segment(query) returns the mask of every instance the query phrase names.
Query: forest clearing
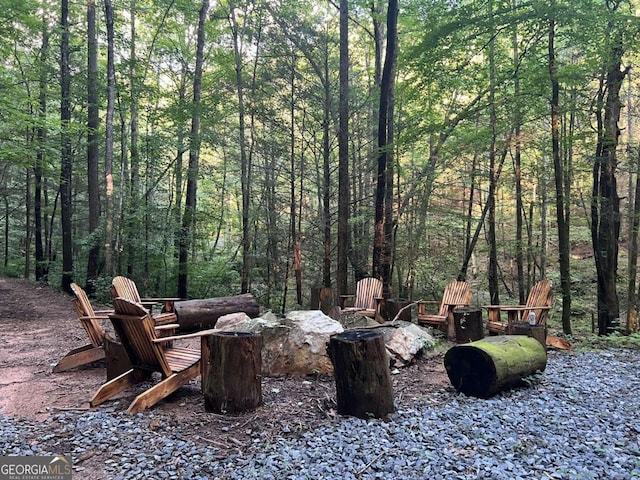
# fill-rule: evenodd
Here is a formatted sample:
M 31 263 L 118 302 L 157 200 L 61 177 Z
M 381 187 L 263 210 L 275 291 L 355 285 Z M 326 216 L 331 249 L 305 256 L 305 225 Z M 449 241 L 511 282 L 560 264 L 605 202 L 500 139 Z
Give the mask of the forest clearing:
M 396 409 L 389 422 L 337 416 L 333 376 L 263 378 L 264 405 L 238 416 L 206 413 L 199 381 L 192 382 L 141 415 L 129 415 L 125 411 L 135 391 L 92 409 L 87 402 L 106 376 L 103 362 L 52 375 L 51 366 L 70 348 L 85 342 L 68 295 L 49 287 L 2 277 L 0 281 L 0 328 L 2 347 L 0 354 L 0 452 L 4 455 L 68 454 L 73 458 L 74 474 L 96 479 L 159 477 L 192 478 L 270 478 L 273 473 L 332 478 L 375 478 L 384 471 L 388 478 L 423 478 L 428 474 L 509 479 L 525 471 L 542 478 L 627 478 L 640 473 L 637 397 L 640 354 L 615 342 L 601 343 L 592 335 L 596 351 L 581 341 L 581 352 L 550 351 L 547 371 L 529 387 L 506 391 L 487 401 L 455 393 L 441 363 L 446 342 L 392 375 Z

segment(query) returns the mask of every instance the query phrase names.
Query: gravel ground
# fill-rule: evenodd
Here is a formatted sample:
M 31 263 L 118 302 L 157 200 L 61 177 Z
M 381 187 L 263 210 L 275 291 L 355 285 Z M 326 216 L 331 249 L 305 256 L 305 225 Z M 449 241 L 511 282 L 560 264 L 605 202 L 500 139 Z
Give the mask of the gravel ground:
M 82 460 L 94 455 L 104 458 L 105 478 L 122 479 L 150 478 L 159 479 L 228 479 L 431 479 L 623 479 L 640 477 L 640 352 L 626 349 L 581 353 L 551 352 L 546 370 L 539 381 L 529 388 L 521 388 L 502 393 L 490 399 L 479 399 L 449 392 L 438 393 L 421 400 L 404 399 L 389 422 L 344 418 L 323 428 L 306 432 L 296 439 L 279 439 L 270 444 L 257 443 L 243 455 L 221 456 L 216 447 L 186 441 L 179 427 L 167 425 L 152 412 L 133 416 L 105 409 L 83 413 L 63 412 L 39 423 L 0 415 L 0 455 L 46 455 L 63 453 L 72 455 L 76 477 L 82 477 Z

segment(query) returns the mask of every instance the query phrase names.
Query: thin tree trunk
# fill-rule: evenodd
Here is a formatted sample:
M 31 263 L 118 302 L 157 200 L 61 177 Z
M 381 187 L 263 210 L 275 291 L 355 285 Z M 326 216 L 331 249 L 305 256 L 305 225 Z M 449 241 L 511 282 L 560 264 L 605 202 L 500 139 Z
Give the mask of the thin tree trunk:
M 519 304 L 525 304 L 525 285 L 524 266 L 523 243 L 523 216 L 522 183 L 521 154 L 522 146 L 521 127 L 522 122 L 520 105 L 521 99 L 520 77 L 517 72 L 514 78 L 514 116 L 515 138 L 514 172 L 516 204 L 516 262 L 519 299 Z M 515 24 L 513 35 L 513 61 L 516 72 L 520 61 L 518 42 L 518 33 L 517 24 Z M 515 11 L 518 6 L 518 0 L 513 0 L 512 6 Z
M 72 201 L 71 192 L 72 170 L 73 161 L 70 129 L 71 113 L 70 94 L 71 78 L 69 62 L 69 34 L 68 11 L 68 0 L 61 0 L 61 14 L 60 23 L 62 35 L 61 40 L 61 117 L 61 165 L 60 184 L 61 218 L 63 262 L 62 269 L 61 286 L 64 291 L 71 293 L 70 285 L 73 280 L 72 218 Z
M 47 112 L 47 91 L 48 79 L 47 70 L 44 66 L 47 64 L 49 49 L 49 34 L 46 20 L 43 18 L 42 27 L 42 44 L 40 60 L 39 91 L 39 113 L 38 111 L 39 124 L 37 130 L 37 146 L 36 161 L 34 171 L 34 191 L 35 255 L 35 280 L 48 282 L 48 263 L 45 258 L 43 223 L 42 205 L 43 199 L 43 166 L 45 162 L 45 155 L 46 149 L 45 145 L 46 137 L 45 121 Z
M 239 139 L 240 149 L 242 204 L 242 258 L 241 281 L 241 294 L 249 293 L 250 249 L 250 216 L 249 218 L 251 187 L 251 168 L 247 154 L 246 141 L 244 86 L 244 81 L 242 73 L 242 55 L 240 45 L 240 34 L 235 12 L 235 8 L 232 4 L 229 15 L 229 20 L 233 37 L 237 94 L 238 100 Z
M 492 24 L 491 38 L 489 48 L 489 89 L 490 121 L 491 139 L 489 149 L 489 169 L 490 195 L 495 196 L 497 179 L 496 172 L 496 147 L 497 125 L 497 115 L 495 103 L 495 41 L 493 28 Z M 495 198 L 491 198 L 487 200 L 489 205 L 488 222 L 489 261 L 488 272 L 488 282 L 491 304 L 499 304 L 497 244 L 496 237 L 496 206 Z M 489 0 L 489 16 L 493 16 L 493 0 Z
M 95 292 L 95 282 L 99 273 L 100 241 L 97 237 L 96 232 L 99 228 L 100 218 L 99 169 L 99 136 L 98 132 L 99 124 L 98 69 L 98 61 L 96 27 L 96 13 L 95 0 L 87 0 L 87 102 L 88 106 L 87 117 L 87 168 L 88 190 L 89 218 L 88 224 L 91 243 L 88 254 L 86 282 L 85 289 L 90 296 Z
M 106 187 L 105 198 L 105 242 L 104 246 L 105 264 L 105 272 L 107 276 L 113 276 L 114 272 L 113 259 L 112 253 L 113 249 L 113 228 L 114 194 L 113 175 L 114 135 L 115 83 L 114 44 L 114 14 L 111 0 L 105 0 L 104 6 L 107 31 L 107 106 L 105 126 L 105 183 Z
M 592 204 L 592 234 L 598 282 L 598 334 L 603 335 L 611 333 L 619 320 L 620 312 L 616 285 L 618 254 L 618 245 L 620 229 L 620 199 L 617 192 L 617 181 L 616 177 L 617 161 L 616 151 L 620 133 L 618 125 L 621 108 L 620 90 L 629 67 L 622 69 L 622 59 L 624 52 L 622 35 L 613 24 L 609 24 L 610 50 L 606 58 L 599 98 L 600 102 L 597 111 L 598 140 L 593 172 L 594 176 Z M 617 9 L 618 3 L 611 8 Z
M 549 69 L 552 90 L 551 101 L 551 126 L 552 148 L 556 194 L 556 214 L 558 234 L 558 246 L 561 286 L 563 297 L 562 320 L 564 334 L 571 334 L 571 302 L 570 259 L 569 229 L 565 217 L 564 182 L 564 172 L 560 154 L 559 103 L 559 85 L 555 51 L 555 21 L 552 17 L 549 22 L 549 42 L 548 46 L 549 58 Z M 555 7 L 554 1 L 551 8 Z
M 339 68 L 339 104 L 338 155 L 339 159 L 338 174 L 338 235 L 337 258 L 337 285 L 338 295 L 347 294 L 348 287 L 347 280 L 347 268 L 349 241 L 349 231 L 348 227 L 350 199 L 349 172 L 349 151 L 348 147 L 349 139 L 349 53 L 348 30 L 348 0 L 340 0 L 340 29 Z
M 397 0 L 389 0 L 387 14 L 387 40 L 385 57 L 380 86 L 380 100 L 378 130 L 378 161 L 375 216 L 373 262 L 372 271 L 376 272 L 376 276 L 383 281 L 383 296 L 389 296 L 391 291 L 391 248 L 392 216 L 393 163 L 392 154 L 391 133 L 392 129 L 391 124 L 393 120 L 392 102 L 397 40 L 397 29 L 398 7 Z
M 130 32 L 131 36 L 130 43 L 130 62 L 129 71 L 130 93 L 130 180 L 128 213 L 129 217 L 124 238 L 127 255 L 127 273 L 130 277 L 134 275 L 135 263 L 137 249 L 134 240 L 140 235 L 139 228 L 140 222 L 136 220 L 139 200 L 139 192 L 140 188 L 139 179 L 139 151 L 138 147 L 139 133 L 138 111 L 139 97 L 137 74 L 136 29 L 136 0 L 131 0 L 130 7 Z
M 187 298 L 188 290 L 188 257 L 193 225 L 195 221 L 197 185 L 199 164 L 200 134 L 202 75 L 204 59 L 205 29 L 205 24 L 209 7 L 209 0 L 203 0 L 200 10 L 197 36 L 196 61 L 193 84 L 193 101 L 190 137 L 189 160 L 187 179 L 187 188 L 185 202 L 185 207 L 180 238 L 178 282 L 178 297 Z

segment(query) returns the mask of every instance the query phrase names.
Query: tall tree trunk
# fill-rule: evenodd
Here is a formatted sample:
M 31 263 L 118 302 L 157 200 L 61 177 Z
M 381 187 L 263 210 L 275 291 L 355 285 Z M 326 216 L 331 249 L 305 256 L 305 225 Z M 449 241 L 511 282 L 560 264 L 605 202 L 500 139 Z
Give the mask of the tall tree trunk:
M 561 282 L 561 287 L 563 298 L 562 318 L 563 332 L 571 335 L 571 299 L 570 260 L 569 227 L 565 219 L 564 181 L 565 176 L 560 154 L 559 101 L 559 85 L 555 51 L 555 21 L 552 17 L 549 22 L 548 50 L 549 54 L 549 70 L 552 90 L 551 101 L 551 127 L 552 151 L 556 192 L 556 214 L 558 234 L 558 247 Z M 552 2 L 552 11 L 555 7 L 555 2 Z
M 593 174 L 592 221 L 592 237 L 597 274 L 598 288 L 598 334 L 603 335 L 611 333 L 620 317 L 619 301 L 616 288 L 616 283 L 618 256 L 618 245 L 620 229 L 620 199 L 617 192 L 617 181 L 616 177 L 617 159 L 616 151 L 620 132 L 618 125 L 621 108 L 620 90 L 628 68 L 621 69 L 624 47 L 621 33 L 610 24 L 610 48 L 603 74 L 600 98 L 602 107 L 597 110 L 598 139 Z
M 98 132 L 99 124 L 98 67 L 98 58 L 96 28 L 96 13 L 95 0 L 88 0 L 87 5 L 87 99 L 88 108 L 87 117 L 87 168 L 88 190 L 89 218 L 88 226 L 91 242 L 87 262 L 86 290 L 89 295 L 93 294 L 95 290 L 95 282 L 99 273 L 100 242 L 96 233 L 99 227 L 100 219 L 99 166 L 99 136 Z
M 497 179 L 496 170 L 496 147 L 497 125 L 497 115 L 495 103 L 495 41 L 493 23 L 490 30 L 491 37 L 489 47 L 489 87 L 490 123 L 491 138 L 489 149 L 489 168 L 490 194 L 495 196 Z M 491 304 L 500 304 L 499 300 L 498 283 L 499 285 L 496 233 L 496 206 L 495 197 L 487 200 L 489 204 L 488 223 L 489 260 L 488 273 L 488 282 Z M 489 0 L 489 17 L 493 17 L 493 0 Z
M 45 144 L 46 138 L 46 133 L 45 122 L 47 111 L 47 93 L 48 77 L 46 68 L 49 50 L 49 34 L 46 20 L 43 17 L 42 28 L 42 43 L 40 59 L 39 88 L 39 113 L 38 111 L 39 124 L 37 130 L 37 144 L 36 161 L 34 171 L 34 212 L 35 256 L 35 280 L 47 282 L 49 267 L 45 257 L 44 238 L 45 240 L 43 221 L 42 205 L 43 201 L 43 166 L 45 162 L 45 156 L 46 148 Z
M 240 34 L 235 12 L 235 6 L 231 5 L 229 16 L 229 20 L 232 32 L 234 47 L 235 68 L 236 78 L 236 86 L 238 101 L 239 138 L 240 148 L 242 205 L 242 258 L 241 281 L 241 293 L 249 293 L 249 288 L 250 256 L 249 257 L 250 243 L 250 206 L 251 184 L 251 167 L 247 152 L 244 89 L 244 80 L 242 72 L 242 54 L 240 44 Z
M 635 167 L 635 187 L 633 184 L 633 175 L 629 175 L 630 189 L 630 194 L 634 191 L 634 200 L 629 202 L 629 244 L 628 265 L 627 314 L 626 331 L 628 334 L 638 332 L 638 326 L 637 303 L 638 296 L 636 288 L 637 272 L 638 242 L 638 236 L 640 232 L 640 153 L 637 149 L 633 147 L 633 119 L 634 111 L 632 97 L 631 71 L 628 75 L 627 110 L 627 128 L 628 144 L 627 149 L 630 172 L 634 169 L 632 165 Z
M 32 183 L 31 176 L 31 169 L 27 167 L 25 178 L 25 239 L 24 246 L 25 258 L 23 274 L 24 278 L 28 279 L 30 275 L 30 268 L 32 231 L 31 210 L 32 206 L 31 183 Z M 33 135 L 30 131 L 26 140 L 27 145 L 33 146 Z
M 140 189 L 139 174 L 140 164 L 138 144 L 139 136 L 138 108 L 139 102 L 139 92 L 137 74 L 136 29 L 136 0 L 131 0 L 130 7 L 130 32 L 131 36 L 130 43 L 130 62 L 129 71 L 130 93 L 130 179 L 128 217 L 125 238 L 125 247 L 127 254 L 127 275 L 134 276 L 135 263 L 137 249 L 134 241 L 140 234 L 140 223 L 137 219 L 137 212 L 139 208 L 139 193 Z
M 105 127 L 105 183 L 106 187 L 105 204 L 105 245 L 104 243 L 105 266 L 104 270 L 107 276 L 113 276 L 114 272 L 113 258 L 112 254 L 114 237 L 113 226 L 114 198 L 113 171 L 114 137 L 115 83 L 114 46 L 114 14 L 111 0 L 105 0 L 104 4 L 106 25 L 107 29 L 107 105 Z
M 188 288 L 188 258 L 191 234 L 195 221 L 197 184 L 199 164 L 200 134 L 202 75 L 204 59 L 205 29 L 205 24 L 209 7 L 209 0 L 203 0 L 200 10 L 197 37 L 196 61 L 193 84 L 193 98 L 188 170 L 187 177 L 187 188 L 185 202 L 185 207 L 180 238 L 178 282 L 178 297 L 187 298 Z
M 63 262 L 62 269 L 61 286 L 64 291 L 71 293 L 70 286 L 73 280 L 72 218 L 72 198 L 71 193 L 72 167 L 73 163 L 70 127 L 71 115 L 70 93 L 71 77 L 69 62 L 69 34 L 68 11 L 68 0 L 61 0 L 61 15 L 60 19 L 61 35 L 60 53 L 61 83 L 61 161 L 60 187 L 62 243 Z
M 514 114 L 515 144 L 514 167 L 516 206 L 516 263 L 519 303 L 524 305 L 526 300 L 525 287 L 524 265 L 523 242 L 523 212 L 524 210 L 522 198 L 522 179 L 521 158 L 522 142 L 521 129 L 522 125 L 520 75 L 516 73 L 514 77 Z M 513 56 L 514 70 L 518 73 L 518 68 L 520 61 L 518 42 L 518 29 L 517 24 L 514 24 L 513 41 Z M 512 6 L 514 11 L 518 8 L 518 0 L 513 0 Z
M 339 75 L 339 104 L 338 155 L 339 159 L 338 172 L 338 235 L 337 258 L 337 287 L 339 295 L 348 294 L 347 273 L 347 267 L 349 243 L 349 229 L 348 225 L 349 219 L 350 194 L 349 177 L 349 151 L 348 147 L 349 137 L 349 60 L 348 23 L 349 19 L 348 0 L 340 0 L 340 20 Z
M 374 246 L 373 253 L 373 266 L 372 271 L 376 272 L 376 276 L 383 281 L 383 296 L 389 296 L 391 289 L 391 249 L 392 217 L 390 213 L 392 210 L 393 166 L 391 137 L 393 117 L 392 105 L 397 39 L 398 0 L 389 0 L 387 14 L 387 38 L 385 58 L 380 85 L 380 100 L 378 130 L 378 163 L 375 214 Z
M 331 166 L 330 161 L 331 157 L 330 140 L 331 88 L 331 84 L 329 80 L 329 62 L 328 41 L 325 41 L 324 49 L 323 82 L 323 108 L 322 131 L 322 147 L 323 169 L 322 196 L 323 228 L 323 252 L 322 285 L 325 287 L 331 287 L 332 283 L 331 274 L 331 249 L 332 243 L 331 226 L 332 222 L 331 213 Z

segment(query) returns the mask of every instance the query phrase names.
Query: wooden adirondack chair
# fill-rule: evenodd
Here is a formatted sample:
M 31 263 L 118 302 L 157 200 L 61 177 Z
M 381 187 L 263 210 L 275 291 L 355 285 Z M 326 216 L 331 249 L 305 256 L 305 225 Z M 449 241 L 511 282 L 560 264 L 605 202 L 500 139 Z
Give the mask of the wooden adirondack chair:
M 355 295 L 341 295 L 341 311 L 347 313 L 356 313 L 374 318 L 377 316 L 382 295 L 383 285 L 381 281 L 375 278 L 368 277 L 362 279 L 357 282 Z M 353 305 L 348 305 L 349 299 L 353 299 Z
M 158 313 L 151 313 L 157 326 L 170 323 L 175 323 L 177 319 L 174 309 L 174 302 L 180 300 L 180 298 L 141 298 L 136 285 L 133 281 L 126 277 L 122 276 L 117 276 L 112 279 L 112 297 L 115 298 L 119 297 L 128 299 L 134 302 L 141 304 L 151 312 L 154 305 L 163 304 L 162 312 Z
M 108 313 L 113 312 L 113 310 L 94 311 L 85 291 L 79 285 L 72 283 L 71 288 L 76 298 L 73 301 L 73 306 L 80 321 L 89 338 L 90 343 L 86 345 L 72 350 L 62 357 L 53 368 L 54 373 L 62 372 L 73 368 L 91 363 L 105 358 L 105 352 L 103 346 L 105 334 L 101 321 L 108 320 Z
M 528 322 L 529 312 L 534 312 L 536 317 L 536 325 L 545 325 L 549 310 L 553 307 L 553 294 L 552 281 L 544 279 L 535 284 L 530 291 L 525 305 L 488 305 L 484 306 L 488 312 L 488 320 L 487 327 L 490 333 L 504 334 L 505 333 L 511 333 L 511 326 L 517 322 Z M 500 319 L 500 311 L 507 313 L 507 321 L 505 322 Z
M 137 383 L 148 378 L 148 373 L 160 372 L 163 380 L 137 396 L 127 409 L 128 413 L 137 413 L 150 407 L 196 377 L 201 373 L 201 352 L 197 349 L 182 347 L 165 347 L 166 343 L 182 339 L 205 336 L 215 332 L 215 330 L 206 330 L 187 335 L 158 337 L 157 330 L 174 327 L 178 325 L 168 325 L 156 327 L 150 314 L 142 305 L 124 298 L 117 297 L 113 300 L 115 312 L 109 316 L 116 332 L 129 357 L 132 369 L 107 382 L 98 389 L 90 402 L 91 407 L 96 406 Z
M 453 281 L 445 287 L 439 309 L 437 314 L 430 314 L 426 312 L 427 301 L 418 301 L 418 310 L 417 319 L 419 324 L 428 325 L 439 329 L 447 333 L 448 338 L 455 337 L 453 317 L 453 308 L 460 306 L 469 306 L 472 294 L 471 287 L 467 282 L 457 281 Z

